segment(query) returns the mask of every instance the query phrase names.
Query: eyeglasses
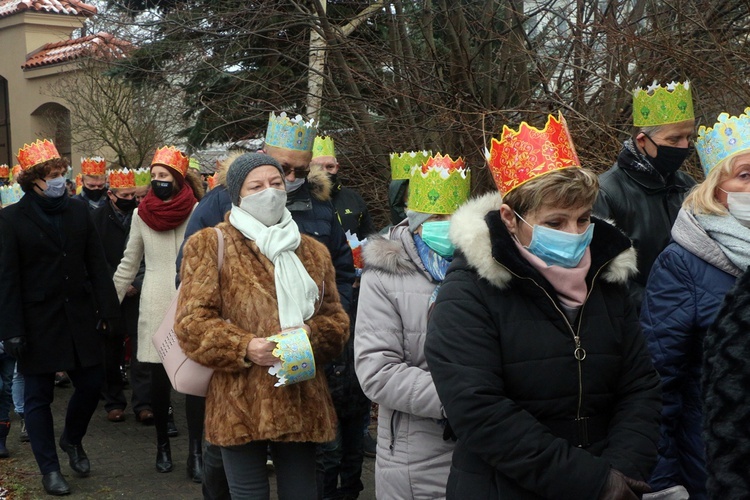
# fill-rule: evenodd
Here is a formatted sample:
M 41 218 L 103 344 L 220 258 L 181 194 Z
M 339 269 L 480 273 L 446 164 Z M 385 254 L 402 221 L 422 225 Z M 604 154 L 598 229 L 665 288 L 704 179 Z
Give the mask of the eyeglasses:
M 294 168 L 287 166 L 283 166 L 284 176 L 288 176 L 293 170 L 294 172 L 295 178 L 305 178 L 309 175 L 310 171 L 310 167 L 294 167 Z

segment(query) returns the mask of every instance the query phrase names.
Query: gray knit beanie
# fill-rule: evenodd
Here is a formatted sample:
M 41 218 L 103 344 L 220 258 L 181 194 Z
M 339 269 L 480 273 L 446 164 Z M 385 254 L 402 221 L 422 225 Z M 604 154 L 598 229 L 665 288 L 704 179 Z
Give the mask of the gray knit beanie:
M 413 233 L 426 221 L 435 214 L 424 213 L 408 210 L 406 211 L 409 227 L 409 231 Z
M 233 204 L 237 205 L 239 204 L 241 188 L 248 174 L 254 169 L 261 166 L 272 166 L 277 168 L 283 179 L 284 175 L 283 169 L 279 163 L 272 157 L 263 153 L 246 153 L 238 157 L 232 162 L 227 171 L 226 178 L 226 186 Z

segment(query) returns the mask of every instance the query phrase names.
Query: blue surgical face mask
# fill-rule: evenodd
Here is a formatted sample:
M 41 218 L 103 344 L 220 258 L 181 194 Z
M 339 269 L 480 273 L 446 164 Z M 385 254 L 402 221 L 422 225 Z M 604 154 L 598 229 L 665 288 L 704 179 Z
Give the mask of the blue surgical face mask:
M 432 222 L 426 222 L 422 224 L 421 238 L 428 247 L 444 258 L 449 258 L 453 256 L 455 248 L 449 237 L 450 221 L 434 221 Z
M 588 228 L 581 234 L 565 232 L 538 225 L 531 226 L 517 212 L 516 214 L 523 222 L 533 228 L 532 239 L 527 248 L 530 252 L 540 258 L 548 265 L 555 265 L 566 268 L 573 268 L 578 265 L 593 237 L 594 223 L 589 224 Z
M 44 195 L 50 198 L 58 198 L 62 196 L 67 193 L 67 188 L 66 183 L 64 177 L 60 176 L 52 179 L 45 180 L 46 186 L 47 186 L 43 191 Z

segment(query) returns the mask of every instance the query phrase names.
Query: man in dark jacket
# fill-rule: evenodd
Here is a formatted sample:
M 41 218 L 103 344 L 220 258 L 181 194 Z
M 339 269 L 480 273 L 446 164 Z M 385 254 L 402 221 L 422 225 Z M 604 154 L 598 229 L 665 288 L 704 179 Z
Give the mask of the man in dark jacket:
M 639 311 L 645 286 L 653 263 L 670 241 L 670 231 L 685 197 L 696 182 L 687 174 L 678 170 L 686 158 L 693 151 L 692 144 L 695 123 L 689 82 L 663 87 L 653 86 L 647 90 L 635 90 L 633 110 L 635 128 L 632 137 L 625 141 L 614 166 L 600 176 L 600 191 L 594 207 L 595 215 L 610 220 L 630 237 L 638 254 L 638 274 L 629 281 L 630 294 Z
M 110 272 L 110 277 L 114 274 L 123 256 L 128 240 L 133 211 L 137 205 L 135 198 L 136 189 L 132 172 L 113 171 L 112 175 L 111 186 L 107 193 L 108 203 L 92 212 L 92 219 L 101 238 Z M 145 269 L 142 269 L 128 291 L 120 307 L 121 314 L 116 336 L 105 339 L 105 363 L 106 377 L 104 389 L 105 407 L 108 420 L 115 422 L 124 421 L 124 410 L 127 404 L 123 390 L 124 384 L 120 369 L 124 354 L 123 340 L 129 336 L 133 353 L 137 352 L 137 330 L 140 295 L 140 290 Z M 130 381 L 133 392 L 132 397 L 132 404 L 137 420 L 148 423 L 154 420 L 150 405 L 150 371 L 144 368 L 133 354 L 130 363 L 131 372 Z
M 94 210 L 102 207 L 106 205 L 108 201 L 106 194 L 107 190 L 106 166 L 106 162 L 103 158 L 96 157 L 92 158 L 81 158 L 81 173 L 82 188 L 81 192 L 73 197 L 86 203 L 90 210 Z

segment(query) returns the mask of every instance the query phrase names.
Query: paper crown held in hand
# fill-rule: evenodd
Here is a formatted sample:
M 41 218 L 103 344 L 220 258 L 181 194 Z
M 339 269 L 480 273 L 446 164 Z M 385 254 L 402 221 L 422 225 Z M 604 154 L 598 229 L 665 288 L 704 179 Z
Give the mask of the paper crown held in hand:
M 274 387 L 286 386 L 312 379 L 316 376 L 316 370 L 314 356 L 307 332 L 303 327 L 297 329 L 285 331 L 267 338 L 268 341 L 277 343 L 272 353 L 280 360 L 268 369 L 269 374 L 276 376 L 278 380 Z

